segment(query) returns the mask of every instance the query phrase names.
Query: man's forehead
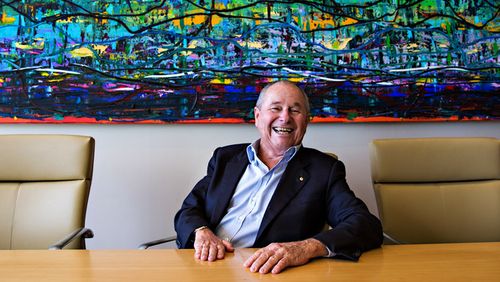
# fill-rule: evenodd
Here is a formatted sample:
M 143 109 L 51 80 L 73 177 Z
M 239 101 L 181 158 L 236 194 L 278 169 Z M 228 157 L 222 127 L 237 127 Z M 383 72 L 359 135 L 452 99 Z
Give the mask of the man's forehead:
M 291 95 L 292 96 L 297 98 L 297 100 L 301 100 L 303 99 L 303 95 L 301 91 L 297 86 L 288 84 L 275 84 L 270 87 L 266 93 L 265 98 L 278 100 L 282 97 Z
M 271 98 L 270 105 L 283 105 L 287 104 L 287 106 L 302 107 L 303 105 L 304 104 L 297 100 L 292 102 L 293 103 L 286 103 L 285 101 L 277 99 L 278 100 L 274 100 L 273 98 Z

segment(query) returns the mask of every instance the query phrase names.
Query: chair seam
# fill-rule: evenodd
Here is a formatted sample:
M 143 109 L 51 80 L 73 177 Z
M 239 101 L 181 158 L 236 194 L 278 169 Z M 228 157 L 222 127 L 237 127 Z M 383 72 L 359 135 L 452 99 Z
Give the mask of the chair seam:
M 20 190 L 21 190 L 20 187 L 22 183 L 18 183 L 17 188 L 16 198 L 14 202 L 14 208 L 13 210 L 11 222 L 10 239 L 9 249 L 11 249 L 12 251 L 13 245 L 13 235 L 14 229 L 15 219 L 17 208 L 19 198 Z

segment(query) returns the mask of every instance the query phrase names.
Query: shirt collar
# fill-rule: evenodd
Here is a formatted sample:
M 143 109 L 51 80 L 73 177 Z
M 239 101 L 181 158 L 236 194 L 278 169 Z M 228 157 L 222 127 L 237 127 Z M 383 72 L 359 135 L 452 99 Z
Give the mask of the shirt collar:
M 259 160 L 257 154 L 257 149 L 259 145 L 259 143 L 260 139 L 249 145 L 246 149 L 247 154 L 249 162 L 252 163 L 257 162 L 255 161 Z M 281 161 L 279 162 L 284 162 L 286 163 L 290 161 L 295 155 L 297 151 L 301 148 L 302 144 L 298 144 L 300 145 L 293 146 L 287 149 Z

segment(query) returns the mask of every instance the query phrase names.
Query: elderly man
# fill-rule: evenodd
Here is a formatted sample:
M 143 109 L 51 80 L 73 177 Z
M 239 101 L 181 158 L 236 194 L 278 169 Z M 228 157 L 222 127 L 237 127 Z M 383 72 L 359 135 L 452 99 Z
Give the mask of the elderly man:
M 289 81 L 279 81 L 265 87 L 261 92 L 254 110 L 256 126 L 260 134 L 260 139 L 251 144 L 237 144 L 216 149 L 208 165 L 207 175 L 199 181 L 184 201 L 175 218 L 178 248 L 195 248 L 195 259 L 212 261 L 224 258 L 225 252 L 232 252 L 234 248 L 251 247 L 260 248 L 243 264 L 253 272 L 278 273 L 287 267 L 305 264 L 313 258 L 328 257 L 357 260 L 362 252 L 380 246 L 383 238 L 380 221 L 368 211 L 366 206 L 350 189 L 345 178 L 345 168 L 342 162 L 317 150 L 301 146 L 308 122 L 309 106 L 307 95 L 298 87 Z M 323 228 L 327 224 L 333 228 L 329 229 Z

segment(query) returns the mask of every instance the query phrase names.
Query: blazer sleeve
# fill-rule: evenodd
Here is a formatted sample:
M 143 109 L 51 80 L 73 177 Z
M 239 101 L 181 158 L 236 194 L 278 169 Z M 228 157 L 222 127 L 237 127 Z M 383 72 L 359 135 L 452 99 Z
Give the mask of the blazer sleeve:
M 378 218 L 371 214 L 363 201 L 356 197 L 353 192 L 349 187 L 346 180 L 345 165 L 340 161 L 336 161 L 331 169 L 328 182 L 328 188 L 326 200 L 327 210 L 327 220 L 332 229 L 320 233 L 314 237 L 327 246 L 334 253 L 333 257 L 357 261 L 363 252 L 381 246 L 383 239 L 382 227 Z
M 213 174 L 216 161 L 216 156 L 219 149 L 216 149 L 209 162 L 207 170 L 207 175 L 199 181 L 185 199 L 180 209 L 175 216 L 174 221 L 174 225 L 177 235 L 176 243 L 178 248 L 193 248 L 194 240 L 192 236 L 195 229 L 202 226 L 209 226 L 209 221 L 205 213 L 205 207 L 207 191 Z

